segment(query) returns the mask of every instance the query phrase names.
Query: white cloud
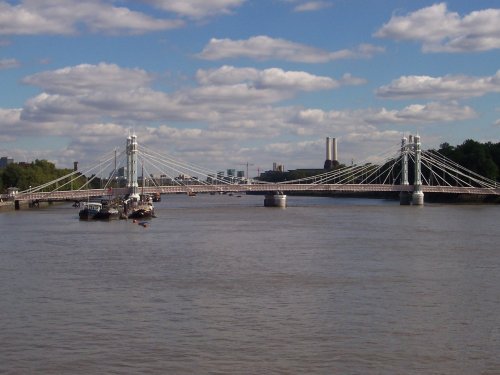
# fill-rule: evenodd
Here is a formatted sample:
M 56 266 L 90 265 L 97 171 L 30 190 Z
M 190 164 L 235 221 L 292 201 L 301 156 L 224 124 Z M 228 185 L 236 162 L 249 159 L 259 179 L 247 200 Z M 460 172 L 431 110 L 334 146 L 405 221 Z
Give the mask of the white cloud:
M 97 65 L 81 65 L 36 74 L 25 78 L 22 82 L 40 87 L 44 92 L 26 101 L 21 118 L 26 121 L 53 122 L 71 120 L 76 123 L 101 122 L 103 118 L 121 119 L 127 123 L 134 121 L 149 121 L 153 120 L 226 122 L 238 126 L 254 124 L 247 119 L 257 116 L 256 124 L 264 113 L 273 113 L 273 121 L 269 116 L 265 122 L 305 125 L 321 125 L 329 122 L 340 122 L 346 125 L 350 122 L 359 123 L 356 119 L 362 118 L 364 123 L 438 122 L 470 118 L 476 114 L 468 107 L 460 107 L 456 103 L 440 104 L 414 105 L 398 111 L 376 110 L 324 112 L 316 109 L 294 111 L 284 110 L 273 107 L 264 107 L 291 97 L 302 91 L 327 90 L 337 88 L 341 81 L 297 71 L 286 71 L 276 68 L 262 70 L 224 66 L 218 69 L 197 71 L 199 86 L 183 89 L 169 94 L 151 89 L 152 76 L 143 70 L 123 68 L 113 64 L 102 63 Z M 348 74 L 343 80 L 353 80 Z
M 396 124 L 398 125 L 417 124 L 429 124 L 465 120 L 477 117 L 477 113 L 471 108 L 467 106 L 461 106 L 454 102 L 446 103 L 431 102 L 424 105 L 418 104 L 413 104 L 398 110 L 391 110 L 384 108 L 373 109 L 373 108 L 366 109 L 335 111 L 325 111 L 317 109 L 307 109 L 296 112 L 294 117 L 289 120 L 303 127 L 302 132 L 304 128 L 311 128 L 316 130 L 330 126 L 338 126 L 343 129 L 348 129 L 355 130 L 372 126 Z
M 0 59 L 0 70 L 16 68 L 20 66 L 20 62 L 18 60 L 14 59 Z
M 500 92 L 500 69 L 495 75 L 487 77 L 473 77 L 461 75 L 450 75 L 441 77 L 419 76 L 403 76 L 393 81 L 388 85 L 380 87 L 375 93 L 380 97 L 397 99 L 426 98 L 443 99 L 447 100 L 472 97 L 478 97 L 489 93 Z
M 183 22 L 179 20 L 160 19 L 151 17 L 143 13 L 137 12 L 124 7 L 115 7 L 99 0 L 84 1 L 74 0 L 25 0 L 16 5 L 11 5 L 5 2 L 0 2 L 0 35 L 29 35 L 48 34 L 65 35 L 78 33 L 81 27 L 94 33 L 118 34 L 116 33 L 137 34 L 171 29 L 182 26 Z
M 248 58 L 258 60 L 282 60 L 309 63 L 323 63 L 342 59 L 369 58 L 376 54 L 384 51 L 383 48 L 367 44 L 363 44 L 353 49 L 347 49 L 331 52 L 282 39 L 262 35 L 243 40 L 220 39 L 212 38 L 198 56 L 203 59 L 212 60 L 216 60 L 232 58 Z
M 367 80 L 363 78 L 352 76 L 353 75 L 349 73 L 345 73 L 342 77 L 340 81 L 341 84 L 344 85 L 362 85 L 367 83 Z
M 231 13 L 232 9 L 241 6 L 246 0 L 142 0 L 153 5 L 158 8 L 184 16 L 192 18 L 202 18 L 222 14 L 227 14 Z
M 226 65 L 217 69 L 203 70 L 201 69 L 197 71 L 196 76 L 198 82 L 202 85 L 228 85 L 235 84 L 252 81 L 258 78 L 259 72 L 256 68 L 238 68 L 231 66 L 226 66 Z
M 52 93 L 64 95 L 79 95 L 88 94 L 94 92 L 111 91 L 111 92 L 132 90 L 148 86 L 151 80 L 150 75 L 143 70 L 139 69 L 129 69 L 120 67 L 114 64 L 101 63 L 96 65 L 88 64 L 83 64 L 51 71 L 42 72 L 26 77 L 21 82 L 39 87 L 48 93 Z
M 357 80 L 348 75 L 337 81 L 329 77 L 316 76 L 306 72 L 296 71 L 287 71 L 277 68 L 259 70 L 252 68 L 238 68 L 230 66 L 223 66 L 217 69 L 197 71 L 198 87 L 186 88 L 170 94 L 153 90 L 151 86 L 153 77 L 142 69 L 126 69 L 113 64 L 101 63 L 96 65 L 86 64 L 39 73 L 27 77 L 21 82 L 39 87 L 43 92 L 27 101 L 23 113 L 23 119 L 33 121 L 53 121 L 64 116 L 80 117 L 85 121 L 97 121 L 102 115 L 128 121 L 135 120 L 158 120 L 166 118 L 173 120 L 206 120 L 220 111 L 249 106 L 275 103 L 293 97 L 298 93 L 334 89 L 343 84 L 356 84 Z
M 321 10 L 332 6 L 333 5 L 331 2 L 325 1 L 307 1 L 307 2 L 297 5 L 294 9 L 294 11 L 298 12 L 315 11 Z
M 433 102 L 422 105 L 423 104 L 412 104 L 398 111 L 388 111 L 384 109 L 375 114 L 370 120 L 372 123 L 386 123 L 391 122 L 401 124 L 414 124 L 437 123 L 459 121 L 470 119 L 477 117 L 477 113 L 469 106 L 461 106 L 454 102 L 444 103 Z
M 230 66 L 225 66 L 214 70 L 198 70 L 197 75 L 198 81 L 204 85 L 230 85 L 242 83 L 247 83 L 248 86 L 258 89 L 292 90 L 293 92 L 300 91 L 311 91 L 331 89 L 335 88 L 339 86 L 338 82 L 333 79 L 328 77 L 316 76 L 306 72 L 300 71 L 287 71 L 277 68 L 272 68 L 263 70 L 259 70 L 251 68 L 237 68 Z
M 168 93 L 153 89 L 154 77 L 145 71 L 125 68 L 112 64 L 101 63 L 97 65 L 80 65 L 36 74 L 25 78 L 24 82 L 41 88 L 42 92 L 27 100 L 23 108 L 0 109 L 0 134 L 11 139 L 25 137 L 63 137 L 70 140 L 67 150 L 60 152 L 60 158 L 46 150 L 36 156 L 62 162 L 64 157 L 68 166 L 75 160 L 89 159 L 103 153 L 106 147 L 122 145 L 127 128 L 134 128 L 142 141 L 153 147 L 168 147 L 182 154 L 182 158 L 193 161 L 200 157 L 213 158 L 212 165 L 227 165 L 229 159 L 245 161 L 249 158 L 269 161 L 269 157 L 286 157 L 285 151 L 276 149 L 276 153 L 263 155 L 266 146 L 254 146 L 264 140 L 268 144 L 282 143 L 285 137 L 291 139 L 290 144 L 299 147 L 305 136 L 322 141 L 325 134 L 345 138 L 363 135 L 369 139 L 370 135 L 398 133 L 409 125 L 418 125 L 451 123 L 472 118 L 477 115 L 471 108 L 452 103 L 430 103 L 423 105 L 414 104 L 400 109 L 372 108 L 353 110 L 329 110 L 278 105 L 279 101 L 287 98 L 301 91 L 320 90 L 335 88 L 340 81 L 303 72 L 292 72 L 274 68 L 262 70 L 227 66 L 211 70 L 199 70 L 196 77 L 199 85 Z M 307 167 L 317 158 L 323 159 L 323 146 L 318 154 L 312 143 L 300 164 Z M 293 138 L 301 138 L 301 142 L 294 142 Z M 344 80 L 351 80 L 351 76 L 344 76 Z
M 488 9 L 476 11 L 462 17 L 457 13 L 448 11 L 446 3 L 439 3 L 416 11 L 403 16 L 394 16 L 373 35 L 378 37 L 399 40 L 410 40 L 422 43 L 423 52 L 470 52 L 485 51 L 500 48 L 500 9 Z
M 0 123 L 4 126 L 14 126 L 19 122 L 22 109 L 21 108 L 5 109 L 0 108 Z

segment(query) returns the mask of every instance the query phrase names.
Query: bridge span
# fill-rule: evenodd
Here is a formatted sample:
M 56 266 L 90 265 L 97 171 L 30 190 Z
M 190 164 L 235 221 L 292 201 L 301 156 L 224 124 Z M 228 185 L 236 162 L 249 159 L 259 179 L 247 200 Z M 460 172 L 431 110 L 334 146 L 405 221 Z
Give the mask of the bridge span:
M 86 171 L 75 171 L 54 181 L 18 193 L 14 196 L 2 196 L 2 199 L 20 201 L 81 201 L 93 197 L 109 196 L 118 197 L 129 197 L 134 200 L 139 199 L 141 194 L 246 193 L 264 193 L 278 195 L 283 193 L 342 192 L 348 193 L 399 192 L 401 204 L 424 205 L 424 193 L 463 194 L 482 196 L 500 196 L 500 185 L 495 181 L 484 177 L 457 164 L 435 151 L 421 151 L 420 136 L 403 137 L 400 144 L 387 152 L 391 154 L 380 165 L 368 162 L 324 170 L 324 172 L 291 181 L 279 182 L 267 182 L 256 179 L 230 177 L 213 171 L 160 154 L 139 145 L 136 136 L 132 135 L 127 138 L 125 150 L 121 155 L 126 162 L 122 169 L 126 172 L 120 181 L 117 174 L 120 166 L 117 162 L 117 153 L 115 148 L 114 156 L 96 164 Z M 103 188 L 91 189 L 91 183 L 96 177 L 96 169 L 104 173 L 105 167 L 109 168 L 107 178 L 99 181 Z M 85 177 L 86 183 L 77 190 L 69 189 L 81 177 Z M 146 185 L 145 180 L 149 181 L 149 186 L 139 187 L 138 165 L 142 167 L 141 185 Z M 153 178 L 152 169 L 160 175 L 160 182 Z M 111 186 L 125 186 L 117 188 Z
M 140 188 L 141 193 L 148 194 L 178 194 L 201 193 L 263 193 L 282 192 L 286 193 L 331 192 L 365 193 L 370 192 L 414 192 L 414 185 L 399 185 L 377 184 L 364 185 L 362 184 L 297 184 L 275 183 L 267 183 L 265 184 L 243 184 L 209 185 L 163 186 L 148 187 Z M 80 201 L 93 197 L 116 196 L 124 196 L 129 193 L 128 188 L 108 188 L 106 189 L 93 189 L 85 190 L 21 193 L 16 195 L 15 199 L 21 201 Z M 493 195 L 500 196 L 500 187 L 496 188 L 485 188 L 442 186 L 430 186 L 424 185 L 421 190 L 425 193 L 443 193 L 460 194 L 483 195 Z

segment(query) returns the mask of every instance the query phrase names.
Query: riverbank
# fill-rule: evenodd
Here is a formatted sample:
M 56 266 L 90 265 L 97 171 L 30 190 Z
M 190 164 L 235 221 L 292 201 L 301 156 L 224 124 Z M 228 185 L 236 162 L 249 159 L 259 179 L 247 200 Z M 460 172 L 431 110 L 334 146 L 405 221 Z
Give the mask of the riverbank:
M 14 210 L 14 202 L 12 201 L 7 201 L 3 202 L 4 201 L 0 202 L 0 211 L 7 211 Z
M 23 209 L 40 208 L 45 208 L 55 204 L 67 203 L 65 202 L 55 202 L 51 201 L 47 202 L 37 202 L 36 204 L 32 202 L 28 201 L 20 201 L 19 204 L 19 208 L 17 209 L 25 210 Z M 0 202 L 0 212 L 5 211 L 9 211 L 16 210 L 15 203 L 14 201 L 3 201 L 5 202 Z

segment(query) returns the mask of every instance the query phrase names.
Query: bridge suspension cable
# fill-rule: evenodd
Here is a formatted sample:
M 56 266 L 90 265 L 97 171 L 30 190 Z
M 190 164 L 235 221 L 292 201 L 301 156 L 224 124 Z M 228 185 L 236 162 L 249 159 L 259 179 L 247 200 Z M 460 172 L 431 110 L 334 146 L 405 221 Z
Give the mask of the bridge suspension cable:
M 316 175 L 283 182 L 283 184 L 326 184 L 346 184 L 355 182 L 366 184 L 374 184 L 377 180 L 387 182 L 390 176 L 390 173 L 394 170 L 395 166 L 401 159 L 400 151 L 402 146 L 398 145 L 385 150 L 374 157 L 385 161 L 382 164 L 378 165 L 372 163 L 367 160 L 362 161 L 361 163 L 342 167 Z M 394 184 L 399 174 L 390 180 Z
M 154 177 L 151 180 L 157 192 L 167 193 L 178 192 L 191 192 L 193 188 L 198 192 L 235 191 L 336 191 L 363 192 L 374 191 L 411 192 L 415 195 L 415 186 L 420 186 L 420 178 L 425 191 L 445 193 L 487 194 L 500 195 L 500 190 L 497 183 L 452 161 L 437 151 L 432 150 L 420 152 L 420 137 L 416 136 L 406 143 L 406 138 L 375 156 L 382 163 L 376 164 L 367 160 L 348 166 L 343 166 L 312 176 L 275 183 L 274 182 L 253 180 L 251 184 L 247 184 L 249 176 L 245 179 L 234 176 L 227 178 L 207 168 L 184 161 L 167 154 L 162 154 L 141 144 L 134 143 L 133 150 L 128 146 L 117 155 L 117 148 L 104 154 L 91 163 L 89 167 L 76 170 L 54 180 L 19 193 L 18 199 L 30 200 L 39 199 L 80 199 L 85 196 L 97 196 L 105 194 L 105 190 L 111 187 L 117 188 L 117 194 L 125 194 L 130 186 L 119 188 L 113 183 L 117 177 L 131 181 L 131 174 L 137 179 L 137 161 L 143 166 L 143 187 L 147 176 L 154 176 L 153 173 L 160 174 L 160 181 Z M 78 185 L 78 189 L 61 191 L 71 184 L 85 176 L 85 182 Z M 89 189 L 93 181 L 99 178 L 100 174 L 101 189 Z M 134 173 L 130 173 L 131 150 L 134 152 Z M 117 171 L 122 168 L 127 168 L 127 177 Z M 408 169 L 408 161 L 420 167 Z M 108 177 L 102 178 L 104 172 Z M 137 180 L 133 186 L 137 187 Z
M 164 174 L 173 180 L 176 184 L 181 185 L 183 184 L 182 179 L 177 179 L 174 177 L 172 172 L 179 175 L 194 175 L 199 178 L 197 181 L 201 184 L 210 184 L 209 180 L 214 181 L 220 184 L 231 184 L 232 182 L 225 179 L 221 179 L 216 172 L 195 164 L 182 161 L 166 154 L 161 154 L 144 146 L 139 145 L 139 156 L 146 162 L 152 165 L 157 172 Z M 244 179 L 236 177 L 234 179 L 237 183 L 241 183 Z
M 429 150 L 422 153 L 422 163 L 427 167 L 438 182 L 440 181 L 449 186 L 453 186 L 449 180 L 456 182 L 457 186 L 488 188 L 494 188 L 498 185 L 496 182 L 478 174 L 470 170 L 447 158 L 438 152 L 433 150 Z M 443 173 L 444 177 L 436 173 L 433 168 Z

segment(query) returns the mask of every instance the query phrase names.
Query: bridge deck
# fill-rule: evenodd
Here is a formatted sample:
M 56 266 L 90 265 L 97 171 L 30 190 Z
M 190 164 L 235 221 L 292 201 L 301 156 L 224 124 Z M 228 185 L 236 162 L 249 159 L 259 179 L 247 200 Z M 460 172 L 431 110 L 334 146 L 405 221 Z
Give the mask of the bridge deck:
M 140 188 L 140 191 L 149 194 L 159 193 L 166 194 L 186 193 L 191 192 L 197 193 L 262 192 L 271 192 L 275 191 L 292 192 L 382 192 L 388 192 L 413 191 L 413 185 L 397 185 L 375 184 L 364 185 L 356 184 L 294 184 L 270 183 L 268 184 L 244 184 L 210 185 L 166 186 Z M 115 188 L 111 189 L 96 189 L 86 190 L 22 193 L 15 196 L 15 200 L 26 201 L 32 201 L 36 200 L 45 201 L 83 200 L 89 197 L 104 196 L 124 196 L 128 192 L 127 188 Z M 484 188 L 462 187 L 440 186 L 431 186 L 423 185 L 421 190 L 425 193 L 448 193 L 482 195 L 500 195 L 500 188 Z M 12 197 L 2 196 L 3 199 L 13 199 Z

